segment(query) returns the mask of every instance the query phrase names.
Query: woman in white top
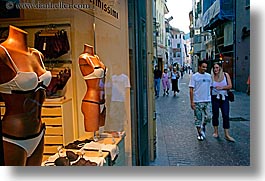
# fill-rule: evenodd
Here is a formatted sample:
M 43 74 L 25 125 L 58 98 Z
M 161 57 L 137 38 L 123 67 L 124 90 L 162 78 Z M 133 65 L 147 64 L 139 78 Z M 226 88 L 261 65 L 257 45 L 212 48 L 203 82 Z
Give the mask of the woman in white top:
M 173 70 L 171 74 L 172 89 L 173 93 L 174 92 L 173 96 L 175 97 L 176 96 L 176 92 L 180 93 L 178 92 L 180 92 L 178 85 L 178 80 L 180 76 L 178 70 L 177 72 L 177 67 L 173 67 Z
M 213 136 L 216 138 L 220 137 L 219 136 L 218 132 L 219 120 L 219 109 L 221 109 L 222 116 L 223 120 L 223 126 L 225 135 L 225 139 L 232 142 L 235 142 L 234 138 L 233 138 L 229 135 L 229 131 L 228 131 L 230 127 L 229 120 L 229 102 L 228 98 L 227 91 L 232 88 L 232 85 L 230 77 L 228 73 L 224 72 L 223 71 L 222 67 L 218 63 L 214 63 L 211 73 L 213 81 L 212 96 L 212 115 L 213 115 L 212 119 L 212 123 L 214 127 L 214 131 Z

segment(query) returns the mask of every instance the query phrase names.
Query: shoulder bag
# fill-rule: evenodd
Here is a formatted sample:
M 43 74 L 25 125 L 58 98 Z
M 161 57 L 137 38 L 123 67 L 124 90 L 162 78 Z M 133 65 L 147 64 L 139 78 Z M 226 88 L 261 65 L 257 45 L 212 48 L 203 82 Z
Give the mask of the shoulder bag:
M 228 98 L 228 99 L 230 102 L 234 102 L 235 99 L 234 96 L 233 92 L 231 90 L 227 90 Z M 224 73 L 225 79 L 226 77 L 226 81 L 228 84 L 226 73 Z

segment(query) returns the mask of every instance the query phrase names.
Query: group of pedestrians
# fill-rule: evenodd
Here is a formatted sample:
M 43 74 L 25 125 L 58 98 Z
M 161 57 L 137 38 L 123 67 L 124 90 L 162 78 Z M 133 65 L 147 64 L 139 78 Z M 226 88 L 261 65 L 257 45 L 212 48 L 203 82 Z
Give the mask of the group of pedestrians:
M 229 74 L 223 71 L 222 66 L 218 63 L 214 63 L 211 70 L 211 74 L 206 72 L 208 66 L 207 61 L 200 61 L 198 64 L 198 71 L 191 76 L 189 84 L 190 94 L 190 101 L 191 107 L 194 112 L 194 122 L 197 132 L 197 139 L 201 141 L 205 139 L 206 125 L 212 121 L 212 125 L 214 129 L 213 138 L 219 138 L 219 134 L 218 130 L 219 124 L 219 110 L 221 110 L 223 121 L 223 128 L 226 141 L 235 142 L 234 138 L 230 136 L 229 131 L 230 126 L 229 119 L 229 107 L 228 92 L 232 87 L 232 83 Z M 154 74 L 155 84 L 155 94 L 156 98 L 159 97 L 161 78 L 162 80 L 163 91 L 163 96 L 169 95 L 170 85 L 170 81 L 172 85 L 173 96 L 180 92 L 178 84 L 179 79 L 181 76 L 179 72 L 176 67 L 169 71 L 165 68 L 163 72 L 157 68 L 159 66 L 155 66 Z
M 197 139 L 201 141 L 205 139 L 205 128 L 207 124 L 212 120 L 212 124 L 214 128 L 213 138 L 219 138 L 218 125 L 219 127 L 219 110 L 221 110 L 223 121 L 223 128 L 226 141 L 235 142 L 234 138 L 230 136 L 229 131 L 230 126 L 229 121 L 229 103 L 227 91 L 232 88 L 231 80 L 229 74 L 223 71 L 222 66 L 218 63 L 214 63 L 210 74 L 206 72 L 207 68 L 207 61 L 200 61 L 198 65 L 198 72 L 192 75 L 189 83 L 190 93 L 190 102 L 192 110 L 194 110 L 194 123 L 197 130 Z
M 169 95 L 170 85 L 170 81 L 172 85 L 173 96 L 175 97 L 177 93 L 179 93 L 180 92 L 179 87 L 179 83 L 178 81 L 180 77 L 179 70 L 178 72 L 177 67 L 174 66 L 172 71 L 169 71 L 168 73 L 168 69 L 164 69 L 163 73 L 162 71 L 158 69 L 158 66 L 155 66 L 154 75 L 155 87 L 154 85 L 155 91 L 155 96 L 156 98 L 159 97 L 160 92 L 160 88 L 161 78 L 162 80 L 163 92 L 163 96 L 165 96 Z

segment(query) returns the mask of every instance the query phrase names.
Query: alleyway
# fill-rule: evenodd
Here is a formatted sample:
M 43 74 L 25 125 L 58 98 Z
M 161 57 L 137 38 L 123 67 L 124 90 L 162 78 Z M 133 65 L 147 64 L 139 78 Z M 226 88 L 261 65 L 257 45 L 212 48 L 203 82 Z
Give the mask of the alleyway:
M 180 78 L 180 93 L 175 97 L 173 97 L 172 90 L 169 96 L 162 97 L 162 91 L 160 91 L 160 97 L 156 99 L 157 123 L 157 157 L 155 161 L 150 163 L 150 166 L 250 166 L 250 97 L 241 92 L 235 92 L 235 102 L 230 103 L 230 115 L 231 119 L 230 124 L 231 126 L 230 131 L 231 135 L 236 139 L 235 143 L 228 142 L 224 138 L 223 130 L 222 126 L 219 126 L 220 135 L 219 139 L 212 137 L 213 129 L 211 124 L 208 124 L 206 128 L 206 140 L 202 141 L 198 141 L 196 137 L 196 131 L 193 122 L 193 112 L 190 107 L 189 96 L 189 90 L 188 85 L 191 74 L 185 74 L 182 80 Z

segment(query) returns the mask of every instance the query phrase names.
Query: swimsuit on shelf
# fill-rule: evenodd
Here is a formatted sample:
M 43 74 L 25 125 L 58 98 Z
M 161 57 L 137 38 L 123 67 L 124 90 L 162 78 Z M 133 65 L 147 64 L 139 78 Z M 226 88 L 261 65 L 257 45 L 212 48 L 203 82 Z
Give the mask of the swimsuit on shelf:
M 30 136 L 24 138 L 11 136 L 3 133 L 3 141 L 5 141 L 16 145 L 22 148 L 26 151 L 27 155 L 27 157 L 30 157 L 33 153 L 39 144 L 45 133 L 45 124 L 42 125 L 42 130 L 38 134 Z
M 45 71 L 39 78 L 35 72 L 23 72 L 19 71 L 19 70 L 12 58 L 7 50 L 4 46 L 0 45 L 5 51 L 11 62 L 17 73 L 15 77 L 11 80 L 8 82 L 1 84 L 0 85 L 0 92 L 3 93 L 10 94 L 14 93 L 18 93 L 21 91 L 25 93 L 27 92 L 25 91 L 32 91 L 32 90 L 36 91 L 41 88 L 44 89 L 46 89 L 50 82 L 52 76 L 50 71 Z M 39 55 L 43 68 L 46 70 L 40 54 Z
M 9 58 L 12 64 L 16 71 L 16 76 L 11 80 L 5 83 L 1 84 L 0 85 L 0 93 L 9 94 L 26 94 L 33 91 L 35 92 L 40 89 L 46 89 L 46 88 L 49 84 L 51 80 L 52 76 L 50 71 L 45 71 L 39 78 L 35 72 L 21 72 L 16 65 L 11 56 L 7 50 L 4 46 L 0 45 L 4 50 Z M 33 135 L 29 137 L 23 138 L 18 138 L 11 135 L 8 135 L 3 133 L 3 140 L 10 143 L 15 144 L 23 148 L 27 153 L 28 158 L 34 151 L 39 144 L 45 132 L 45 125 L 43 125 L 42 131 L 36 135 Z M 46 70 L 41 57 L 40 52 L 39 55 L 43 68 Z

